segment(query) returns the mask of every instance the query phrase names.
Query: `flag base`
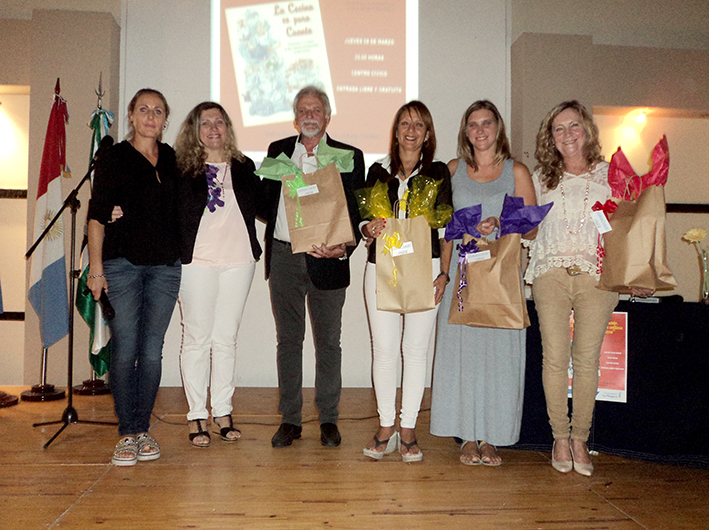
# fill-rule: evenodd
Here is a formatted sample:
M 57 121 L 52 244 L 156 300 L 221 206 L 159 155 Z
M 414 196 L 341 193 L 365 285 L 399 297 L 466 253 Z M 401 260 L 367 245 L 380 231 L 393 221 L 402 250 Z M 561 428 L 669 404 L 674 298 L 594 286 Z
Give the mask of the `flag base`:
M 18 397 L 13 395 L 8 394 L 0 390 L 0 408 L 8 407 L 12 406 L 17 405 L 18 401 Z
M 36 402 L 42 402 L 59 400 L 65 398 L 65 391 L 55 389 L 54 385 L 49 384 L 49 385 L 33 385 L 30 390 L 21 393 L 21 398 L 23 401 Z
M 100 379 L 89 379 L 83 381 L 82 385 L 77 385 L 73 387 L 74 394 L 81 395 L 88 395 L 92 396 L 110 394 L 110 386 Z

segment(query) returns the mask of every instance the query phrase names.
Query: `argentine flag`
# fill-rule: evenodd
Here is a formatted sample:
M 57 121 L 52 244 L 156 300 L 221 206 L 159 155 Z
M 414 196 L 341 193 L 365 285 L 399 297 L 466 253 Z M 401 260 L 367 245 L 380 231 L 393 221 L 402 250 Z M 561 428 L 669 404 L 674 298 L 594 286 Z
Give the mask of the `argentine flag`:
M 37 248 L 32 256 L 28 298 L 39 318 L 42 343 L 44 348 L 48 348 L 68 334 L 69 326 L 68 297 L 64 242 L 64 225 L 61 216 Z M 40 235 L 62 206 L 61 176 L 64 172 L 68 173 L 65 144 L 66 140 L 65 127 L 68 116 L 66 101 L 57 94 L 55 94 L 48 125 L 41 165 L 35 211 L 34 232 L 35 239 Z

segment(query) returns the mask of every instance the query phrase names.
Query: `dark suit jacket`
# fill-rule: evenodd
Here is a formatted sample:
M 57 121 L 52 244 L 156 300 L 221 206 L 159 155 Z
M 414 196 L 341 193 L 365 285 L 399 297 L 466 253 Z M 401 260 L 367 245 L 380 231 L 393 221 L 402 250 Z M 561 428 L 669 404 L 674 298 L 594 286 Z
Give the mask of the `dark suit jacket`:
M 347 287 L 350 281 L 349 260 L 315 258 L 306 254 L 305 256 L 309 277 L 317 289 L 329 290 Z M 354 190 L 364 187 L 364 160 L 362 151 L 349 145 L 334 140 L 328 136 L 327 143 L 331 147 L 350 150 L 354 151 L 354 168 L 352 172 L 341 174 L 350 217 L 356 242 L 362 238 L 358 228 L 361 219 L 354 194 Z M 270 272 L 270 260 L 272 253 L 272 246 L 279 200 L 282 192 L 282 186 L 280 182 L 264 178 L 263 184 L 264 190 L 263 210 L 261 216 L 266 223 L 265 238 L 265 272 L 267 280 Z M 272 143 L 268 149 L 267 157 L 276 158 L 281 152 L 291 158 L 299 136 L 293 136 Z M 348 257 L 354 251 L 355 247 L 347 247 Z
M 208 186 L 205 174 L 201 177 L 180 176 L 179 185 L 180 230 L 181 238 L 181 260 L 184 265 L 192 262 L 194 246 L 200 222 L 208 201 Z M 243 216 L 246 226 L 254 259 L 258 261 L 262 252 L 257 236 L 255 226 L 255 218 L 260 209 L 260 205 L 262 198 L 261 180 L 254 174 L 255 166 L 251 159 L 245 157 L 244 161 L 240 162 L 235 159 L 231 160 L 231 179 L 238 206 Z

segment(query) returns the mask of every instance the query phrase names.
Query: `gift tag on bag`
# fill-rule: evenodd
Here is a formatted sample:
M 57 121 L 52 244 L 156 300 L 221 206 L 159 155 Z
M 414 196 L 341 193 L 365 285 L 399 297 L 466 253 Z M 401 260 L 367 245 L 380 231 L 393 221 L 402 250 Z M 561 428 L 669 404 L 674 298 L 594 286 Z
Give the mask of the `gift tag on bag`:
M 513 329 L 524 329 L 530 325 L 520 270 L 521 256 L 521 234 L 507 234 L 494 241 L 478 240 L 479 250 L 465 255 L 465 259 L 458 262 L 455 282 L 448 287 L 454 289 L 448 320 L 449 324 L 460 324 L 478 327 Z M 490 257 L 480 260 L 475 260 L 475 254 L 482 254 Z M 467 244 L 472 238 L 466 235 L 463 241 Z

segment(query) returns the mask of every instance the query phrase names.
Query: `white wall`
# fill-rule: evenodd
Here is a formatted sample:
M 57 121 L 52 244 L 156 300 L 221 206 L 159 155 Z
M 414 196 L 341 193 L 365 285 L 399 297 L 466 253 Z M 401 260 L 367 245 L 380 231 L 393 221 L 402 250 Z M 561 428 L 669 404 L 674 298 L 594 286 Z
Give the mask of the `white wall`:
M 512 43 L 524 32 L 533 33 L 592 35 L 594 44 L 604 44 L 666 48 L 709 49 L 709 3 L 705 0 L 603 0 L 583 1 L 553 0 L 512 0 Z
M 29 112 L 29 94 L 6 93 L 0 85 L 0 189 L 27 189 L 28 179 Z M 9 91 L 13 87 L 7 87 Z
M 648 116 L 643 124 L 638 124 L 632 115 L 627 117 L 606 115 L 594 113 L 594 118 L 598 126 L 605 159 L 609 160 L 620 145 L 636 173 L 641 175 L 649 171 L 649 157 L 652 149 L 663 135 L 667 136 L 670 153 L 670 167 L 668 181 L 666 187 L 666 199 L 668 203 L 709 203 L 709 181 L 706 174 L 706 169 L 709 165 L 709 119 L 656 117 Z
M 446 161 L 455 156 L 455 144 L 460 117 L 469 104 L 480 98 L 490 98 L 498 104 L 502 113 L 507 114 L 507 1 L 455 0 L 444 2 L 420 0 L 420 97 L 430 108 L 434 117 L 440 147 L 438 157 Z M 209 2 L 184 0 L 126 0 L 122 26 L 124 37 L 121 106 L 123 110 L 137 89 L 147 86 L 155 87 L 164 92 L 172 108 L 171 125 L 166 135 L 168 143 L 175 138 L 181 120 L 194 105 L 209 97 Z M 259 263 L 238 341 L 237 386 L 277 386 L 275 351 L 276 343 L 268 289 L 263 277 L 263 264 Z M 371 385 L 371 344 L 362 293 L 365 252 L 358 248 L 351 261 L 352 280 L 343 314 L 342 346 L 343 350 L 343 385 L 347 387 L 367 387 Z M 177 386 L 181 384 L 178 366 L 180 335 L 177 310 L 166 337 L 162 385 Z M 304 386 L 314 385 L 314 353 L 309 329 L 304 354 Z M 373 124 L 389 129 L 392 117 L 387 116 L 376 122 L 373 115 Z M 294 134 L 292 128 L 285 126 L 282 136 Z M 170 17 L 161 16 L 169 9 Z
M 26 218 L 27 200 L 3 198 L 0 201 L 0 281 L 2 285 L 3 309 L 7 312 L 21 312 L 25 310 L 25 261 L 23 257 L 26 250 Z M 0 321 L 0 385 L 14 385 L 21 384 L 23 379 L 24 333 L 24 321 Z
M 0 3 L 0 18 L 25 19 L 32 19 L 32 10 L 39 9 L 47 9 L 77 11 L 108 12 L 112 14 L 116 22 L 120 22 L 120 12 L 122 0 L 2 0 Z
M 0 189 L 15 189 L 22 190 L 27 188 L 29 124 L 29 96 L 25 87 L 0 87 Z M 20 199 L 0 198 L 0 282 L 2 286 L 3 308 L 5 312 L 22 312 L 25 306 L 25 261 L 23 257 L 26 250 L 26 217 L 27 199 Z M 0 321 L 0 385 L 11 385 L 22 381 L 24 342 L 24 323 L 20 321 Z M 21 92 L 11 94 L 6 91 Z

